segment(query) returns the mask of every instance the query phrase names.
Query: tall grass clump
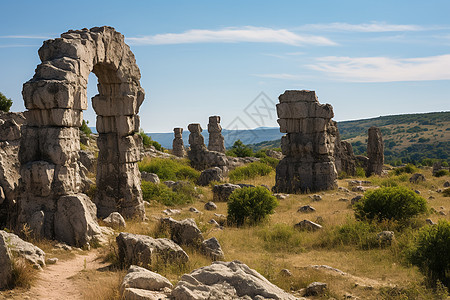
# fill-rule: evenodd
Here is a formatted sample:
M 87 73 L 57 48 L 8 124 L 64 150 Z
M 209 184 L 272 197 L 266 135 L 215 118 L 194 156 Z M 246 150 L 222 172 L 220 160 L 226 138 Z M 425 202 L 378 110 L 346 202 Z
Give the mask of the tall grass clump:
M 374 220 L 380 222 L 384 220 L 406 221 L 417 215 L 427 212 L 427 204 L 426 200 L 412 191 L 404 187 L 399 186 L 397 187 L 384 187 L 371 191 L 367 191 L 362 199 L 354 205 L 355 217 L 359 220 Z
M 187 160 L 164 159 L 162 158 L 149 158 L 145 157 L 142 161 L 138 163 L 140 172 L 144 171 L 157 174 L 159 178 L 163 181 L 171 180 L 174 181 L 187 180 L 192 182 L 196 182 L 200 176 L 200 172 L 192 168 Z
M 245 166 L 239 167 L 229 172 L 229 177 L 231 181 L 235 182 L 241 180 L 254 178 L 258 176 L 264 176 L 269 174 L 273 169 L 272 167 L 265 163 L 259 162 L 254 162 Z
M 264 220 L 269 214 L 273 214 L 275 208 L 278 204 L 277 199 L 264 187 L 258 186 L 260 187 L 251 187 L 236 189 L 231 195 L 227 203 L 228 221 L 232 224 L 236 224 L 237 226 L 241 226 L 247 223 L 251 225 L 257 224 Z
M 143 194 L 143 199 L 149 202 L 152 200 L 156 201 L 167 206 L 183 205 L 184 204 L 193 203 L 195 199 L 200 193 L 195 187 L 192 183 L 187 182 L 181 185 L 174 189 L 174 190 L 161 183 L 159 184 L 143 181 L 141 183 L 141 187 Z
M 302 240 L 302 233 L 299 231 L 294 229 L 291 225 L 280 223 L 275 224 L 275 225 L 262 228 L 257 234 L 264 242 L 264 246 L 267 251 L 272 252 L 281 252 L 296 253 L 300 253 L 304 250 L 301 246 Z
M 419 231 L 415 244 L 409 252 L 407 256 L 410 262 L 414 265 L 418 266 L 422 273 L 425 274 L 430 285 L 435 286 L 438 281 L 440 282 L 448 288 L 450 288 L 450 222 L 446 220 L 440 220 L 435 226 L 426 226 Z

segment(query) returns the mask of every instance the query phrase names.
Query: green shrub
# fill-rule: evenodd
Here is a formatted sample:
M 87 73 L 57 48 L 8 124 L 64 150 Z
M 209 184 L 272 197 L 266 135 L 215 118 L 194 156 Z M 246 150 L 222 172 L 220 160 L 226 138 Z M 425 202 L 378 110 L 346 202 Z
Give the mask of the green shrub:
M 242 142 L 241 140 L 236 140 L 238 141 L 235 141 L 231 149 L 227 151 L 226 155 L 237 157 L 250 157 L 254 155 L 253 150 Z
M 293 226 L 279 223 L 272 226 L 264 228 L 258 232 L 258 234 L 264 242 L 265 249 L 271 252 L 280 252 L 299 253 L 304 250 L 300 247 L 302 242 L 301 231 L 295 230 Z
M 400 186 L 398 187 L 384 187 L 371 191 L 367 191 L 363 198 L 354 206 L 355 213 L 355 217 L 360 220 L 374 220 L 378 221 L 387 220 L 395 220 L 402 221 L 407 220 L 421 213 L 425 213 L 427 210 L 427 205 L 426 200 L 412 191 Z
M 5 96 L 5 95 L 0 92 L 0 111 L 9 112 L 10 108 L 12 105 L 13 101 Z
M 142 138 L 143 144 L 145 148 L 147 148 L 151 146 L 154 146 L 156 150 L 161 151 L 165 150 L 164 149 L 158 142 L 152 140 L 151 137 L 144 133 L 145 132 L 141 129 L 139 133 Z
M 411 164 L 407 164 L 406 166 L 396 168 L 393 172 L 395 175 L 399 175 L 403 173 L 408 173 L 413 174 L 411 173 L 416 173 L 418 170 L 415 166 Z
M 239 226 L 243 225 L 244 223 L 255 224 L 259 223 L 266 218 L 269 214 L 273 214 L 275 208 L 278 204 L 277 199 L 264 187 L 258 186 L 260 187 L 251 187 L 236 189 L 231 195 L 227 203 L 228 221 Z
M 424 227 L 419 232 L 415 245 L 408 254 L 408 257 L 411 263 L 419 267 L 419 269 L 428 277 L 430 285 L 435 285 L 438 280 L 448 288 L 450 287 L 450 222 L 446 220 L 440 220 L 437 225 Z
M 398 186 L 398 184 L 395 178 L 386 178 L 381 181 L 380 185 L 384 187 L 394 187 Z
M 356 177 L 362 178 L 366 177 L 365 171 L 364 168 L 360 167 L 356 167 Z
M 195 199 L 199 194 L 199 193 L 195 188 L 193 184 L 189 183 L 184 184 L 179 187 L 175 191 L 168 187 L 164 184 L 157 184 L 149 182 L 143 181 L 141 183 L 141 187 L 143 194 L 143 199 L 148 202 L 152 200 L 156 201 L 163 204 L 167 206 L 181 205 L 189 203 L 193 203 Z
M 276 168 L 279 162 L 279 160 L 275 158 L 271 157 L 267 157 L 269 156 L 265 157 L 264 157 L 259 160 L 261 161 L 259 162 L 264 163 L 268 165 L 274 169 Z
M 235 182 L 241 180 L 254 178 L 258 176 L 264 176 L 270 173 L 273 169 L 273 168 L 266 164 L 261 162 L 254 162 L 252 163 L 251 163 L 246 166 L 239 167 L 229 172 L 229 177 L 231 181 Z
M 164 181 L 169 180 L 177 181 L 182 180 L 187 180 L 192 182 L 196 182 L 200 176 L 200 172 L 192 168 L 187 160 L 181 160 L 157 158 L 145 158 L 144 160 L 138 163 L 140 171 L 144 171 L 157 174 L 160 180 Z
M 79 129 L 89 137 L 92 132 L 90 128 L 88 127 L 89 121 L 87 121 L 83 120 L 82 123 L 81 127 Z
M 445 188 L 447 189 L 444 189 L 442 193 L 444 197 L 450 197 L 450 188 Z
M 436 177 L 441 177 L 449 175 L 449 172 L 447 170 L 443 169 L 438 171 L 433 175 Z

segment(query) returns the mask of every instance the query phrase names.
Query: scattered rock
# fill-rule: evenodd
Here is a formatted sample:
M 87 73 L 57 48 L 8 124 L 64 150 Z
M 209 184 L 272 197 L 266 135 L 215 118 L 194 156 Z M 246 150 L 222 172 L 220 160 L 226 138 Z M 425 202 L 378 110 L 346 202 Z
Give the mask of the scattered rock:
M 189 274 L 183 275 L 175 288 L 172 292 L 172 296 L 176 299 L 184 299 L 188 300 L 201 299 L 265 299 L 292 300 L 297 299 L 271 283 L 259 273 L 251 269 L 246 265 L 238 261 L 231 262 L 213 262 L 212 265 L 203 267 L 195 270 Z
M 287 198 L 287 194 L 275 193 L 272 195 L 274 196 L 279 200 L 283 200 Z
M 123 217 L 117 212 L 112 212 L 107 218 L 103 219 L 103 221 L 106 225 L 116 229 L 122 228 L 126 228 L 126 223 Z
M 212 219 L 208 221 L 208 223 L 216 226 L 216 227 L 220 227 L 220 224 L 214 219 Z
M 448 214 L 444 211 L 439 211 L 439 214 L 443 216 L 446 216 Z
M 93 173 L 95 170 L 96 163 L 96 159 L 94 155 L 95 154 L 90 151 L 84 150 L 80 150 L 79 153 L 79 161 L 86 167 L 89 172 Z
M 131 300 L 168 300 L 170 299 L 169 295 L 170 291 L 165 292 L 151 291 L 142 289 L 132 288 L 125 288 L 123 293 L 122 295 L 122 299 Z
M 163 184 L 165 184 L 167 187 L 172 188 L 173 186 L 174 184 L 175 186 L 175 181 L 167 180 L 169 181 L 164 181 Z
M 267 156 L 280 160 L 284 158 L 284 154 L 283 156 L 282 152 L 271 149 L 267 149 L 265 152 Z
M 422 193 L 418 190 L 413 191 L 415 192 L 415 193 L 420 195 Z
M 348 202 L 349 200 L 345 198 L 341 198 L 337 201 L 344 202 Z
M 435 197 L 433 196 L 429 196 L 428 199 L 431 200 L 435 199 Z
M 190 212 L 198 214 L 201 214 L 201 212 L 197 209 L 194 207 L 190 207 L 189 210 Z
M 424 175 L 420 173 L 416 173 L 412 175 L 409 179 L 410 183 L 414 183 L 416 184 L 420 182 L 424 182 L 426 180 Z
M 359 195 L 355 196 L 355 197 L 351 199 L 351 205 L 353 205 L 360 201 L 363 197 L 362 195 Z
M 366 188 L 362 186 L 355 186 L 357 187 L 353 187 L 351 190 L 354 192 L 363 192 L 363 194 L 366 190 Z
M 28 262 L 37 268 L 40 269 L 45 266 L 45 252 L 36 246 L 19 238 L 17 235 L 0 230 L 0 234 L 1 238 L 5 241 L 11 253 L 18 257 L 22 257 Z
M 395 235 L 393 231 L 384 231 L 377 233 L 377 239 L 381 245 L 390 245 L 395 239 Z
M 212 190 L 213 192 L 213 201 L 218 202 L 227 202 L 230 196 L 234 190 L 241 188 L 239 185 L 232 184 L 228 183 L 225 184 L 217 185 L 215 185 Z
M 349 180 L 348 183 L 349 187 L 362 186 L 370 186 L 372 184 L 371 181 L 361 180 Z
M 290 270 L 286 269 L 282 269 L 281 271 L 280 269 L 280 275 L 284 277 L 292 277 L 292 272 L 291 274 Z
M 8 246 L 7 238 L 4 235 L 0 234 L 0 267 L 1 265 L 0 272 L 0 289 L 2 289 L 8 286 L 12 277 L 13 267 L 12 256 Z
M 214 202 L 210 201 L 206 203 L 205 204 L 204 206 L 205 210 L 211 211 L 212 210 L 216 210 L 217 208 L 216 204 Z
M 305 296 L 314 296 L 321 295 L 325 293 L 327 289 L 327 284 L 325 283 L 317 282 L 313 282 L 307 286 Z
M 141 178 L 142 180 L 156 184 L 160 184 L 160 180 L 157 174 L 153 173 L 149 173 L 145 171 L 142 171 L 141 174 Z
M 207 169 L 201 172 L 200 176 L 197 182 L 199 186 L 205 186 L 209 185 L 212 181 L 216 181 L 218 182 L 223 181 L 223 171 L 218 167 L 212 167 L 214 168 Z
M 347 188 L 343 187 L 338 187 L 338 191 L 339 190 L 343 192 L 348 193 L 350 192 Z
M 317 202 L 322 200 L 322 196 L 315 194 L 308 197 L 312 200 L 311 201 Z
M 164 210 L 163 213 L 169 216 L 174 215 L 180 214 L 181 212 L 180 210 L 176 209 L 171 209 L 167 208 L 169 209 Z
M 450 181 L 446 181 L 443 185 L 443 187 L 448 188 L 446 187 L 450 187 Z
M 58 262 L 58 258 L 50 258 L 46 260 L 46 262 L 48 265 L 55 264 Z
M 122 265 L 139 265 L 151 267 L 152 263 L 162 260 L 163 263 L 170 263 L 185 264 L 189 259 L 189 257 L 183 249 L 174 242 L 168 239 L 162 238 L 155 239 L 149 236 L 143 235 L 139 235 L 122 232 L 116 238 L 118 249 L 119 259 Z
M 141 267 L 135 265 L 131 265 L 126 275 L 123 280 L 122 284 L 120 288 L 122 292 L 127 288 L 133 288 L 146 290 L 153 291 L 160 291 L 166 288 L 172 289 L 173 287 L 172 283 L 166 278 L 157 273 L 153 272 Z
M 294 225 L 294 228 L 302 230 L 313 231 L 319 230 L 323 228 L 322 227 L 321 225 L 308 220 L 304 220 Z
M 429 225 L 436 225 L 436 223 L 435 223 L 430 219 L 428 218 L 424 221 Z
M 316 210 L 316 209 L 309 205 L 305 205 L 301 207 L 297 210 L 297 212 L 308 213 L 315 212 Z
M 56 243 L 54 247 L 58 249 L 61 249 L 67 251 L 72 251 L 73 248 L 70 246 L 64 243 Z
M 186 219 L 179 221 L 173 219 L 169 217 L 170 218 L 160 218 L 160 226 L 169 230 L 171 238 L 175 243 L 180 244 L 197 246 L 201 244 L 204 240 L 204 238 L 199 228 L 198 228 L 194 219 Z
M 219 241 L 214 237 L 211 238 L 203 241 L 202 246 L 202 250 L 205 254 L 205 255 L 209 257 L 214 261 L 224 260 L 224 254 L 221 247 Z

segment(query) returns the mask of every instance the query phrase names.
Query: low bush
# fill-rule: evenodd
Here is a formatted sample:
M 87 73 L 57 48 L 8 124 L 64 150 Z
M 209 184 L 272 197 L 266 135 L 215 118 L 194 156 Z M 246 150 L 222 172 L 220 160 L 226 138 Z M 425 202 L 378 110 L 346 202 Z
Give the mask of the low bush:
M 355 217 L 360 220 L 375 220 L 379 222 L 385 220 L 393 220 L 404 221 L 427 211 L 427 204 L 426 200 L 414 192 L 406 188 L 398 186 L 400 187 L 384 187 L 371 191 L 367 191 L 363 198 L 354 205 Z
M 426 226 L 419 231 L 415 244 L 408 254 L 409 261 L 420 269 L 427 277 L 430 284 L 434 286 L 439 281 L 448 288 L 450 287 L 450 222 L 446 220 L 440 220 L 435 226 Z
M 359 178 L 363 178 L 366 177 L 365 171 L 364 168 L 360 167 L 356 167 L 356 172 L 355 176 Z
M 154 146 L 156 150 L 161 151 L 165 150 L 164 149 L 158 142 L 152 140 L 152 138 L 146 134 L 145 134 L 143 130 L 142 129 L 139 133 L 142 138 L 143 144 L 145 149 L 146 148 L 152 146 Z
M 171 180 L 176 181 L 183 180 L 187 180 L 192 182 L 196 182 L 200 176 L 200 172 L 192 168 L 187 160 L 164 159 L 162 158 L 143 158 L 145 159 L 138 163 L 140 171 L 144 171 L 157 174 L 160 180 L 164 181 Z
M 273 169 L 272 167 L 265 163 L 261 162 L 254 162 L 245 166 L 239 167 L 229 172 L 229 177 L 231 181 L 235 182 L 241 180 L 254 178 L 258 176 L 264 176 L 269 174 Z
M 90 128 L 88 127 L 88 123 L 90 122 L 83 120 L 82 123 L 81 127 L 79 129 L 89 137 L 92 132 Z
M 236 140 L 238 141 L 235 141 L 231 149 L 226 152 L 226 155 L 230 156 L 239 157 L 250 157 L 254 156 L 253 150 L 242 142 L 241 140 Z
M 436 177 L 441 177 L 446 176 L 450 174 L 449 171 L 448 171 L 444 169 L 438 171 L 433 175 Z
M 411 164 L 407 164 L 406 166 L 400 167 L 397 168 L 393 170 L 393 172 L 395 175 L 399 175 L 403 173 L 408 173 L 413 174 L 411 173 L 416 173 L 418 170 L 415 166 Z
M 266 156 L 260 159 L 260 162 L 268 165 L 274 169 L 276 168 L 279 162 L 279 160 L 275 158 Z
M 228 222 L 241 226 L 248 222 L 251 225 L 259 223 L 266 218 L 269 214 L 273 214 L 275 208 L 278 204 L 277 200 L 271 193 L 271 192 L 264 187 L 258 186 L 260 187 L 251 187 L 236 189 L 231 195 L 227 203 L 228 211 Z
M 141 187 L 143 194 L 143 198 L 145 201 L 149 201 L 153 200 L 158 202 L 167 206 L 184 205 L 182 204 L 193 203 L 196 197 L 201 193 L 194 185 L 190 183 L 186 183 L 179 186 L 175 191 L 168 187 L 164 184 L 157 184 L 149 182 L 143 181 L 141 183 Z

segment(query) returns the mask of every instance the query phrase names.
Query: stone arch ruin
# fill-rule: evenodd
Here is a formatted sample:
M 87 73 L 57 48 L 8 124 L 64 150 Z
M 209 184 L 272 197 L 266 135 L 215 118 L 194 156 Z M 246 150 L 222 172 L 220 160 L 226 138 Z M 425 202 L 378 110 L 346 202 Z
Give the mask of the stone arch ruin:
M 24 84 L 22 93 L 25 100 L 27 124 L 22 131 L 22 143 L 19 155 L 21 163 L 21 184 L 18 217 L 19 224 L 31 222 L 34 231 L 49 237 L 60 239 L 72 244 L 83 244 L 83 238 L 67 231 L 83 229 L 89 237 L 93 235 L 97 229 L 86 220 L 95 218 L 91 210 L 96 208 L 82 192 L 84 167 L 78 162 L 80 146 L 79 128 L 82 123 L 82 111 L 87 109 L 87 86 L 89 73 L 93 72 L 98 78 L 98 95 L 92 98 L 92 104 L 97 116 L 96 126 L 99 136 L 97 141 L 99 152 L 96 178 L 97 182 L 97 191 L 93 200 L 97 207 L 97 216 L 104 217 L 117 210 L 125 217 L 144 218 L 144 209 L 140 184 L 140 175 L 137 164 L 140 159 L 140 143 L 138 110 L 144 99 L 144 91 L 140 84 L 140 71 L 136 63 L 134 55 L 124 41 L 124 36 L 110 27 L 96 27 L 89 30 L 85 29 L 63 33 L 60 38 L 45 41 L 38 52 L 42 63 L 37 66 L 34 77 Z

